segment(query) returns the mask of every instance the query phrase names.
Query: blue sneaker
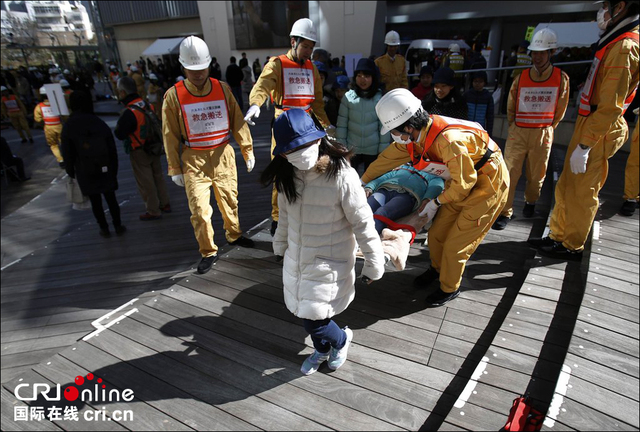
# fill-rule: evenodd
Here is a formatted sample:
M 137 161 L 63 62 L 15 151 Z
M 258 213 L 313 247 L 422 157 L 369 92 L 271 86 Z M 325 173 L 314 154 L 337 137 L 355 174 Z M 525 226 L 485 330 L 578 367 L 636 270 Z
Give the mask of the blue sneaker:
M 346 334 L 346 342 L 344 346 L 340 349 L 331 348 L 329 357 L 328 366 L 331 370 L 336 370 L 344 364 L 347 358 L 347 352 L 351 342 L 353 338 L 353 331 L 346 326 L 343 330 Z
M 309 375 L 315 373 L 319 368 L 321 364 L 329 359 L 329 352 L 325 353 L 321 353 L 315 349 L 314 351 L 303 363 L 301 367 L 301 372 L 305 375 Z

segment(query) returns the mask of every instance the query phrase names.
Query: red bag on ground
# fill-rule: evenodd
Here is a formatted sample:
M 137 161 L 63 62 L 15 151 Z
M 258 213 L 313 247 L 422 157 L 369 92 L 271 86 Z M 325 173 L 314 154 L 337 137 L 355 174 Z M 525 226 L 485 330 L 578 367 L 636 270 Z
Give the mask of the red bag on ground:
M 519 397 L 514 400 L 507 422 L 501 430 L 504 431 L 529 431 L 533 432 L 541 429 L 543 422 L 545 416 L 540 412 L 532 407 L 528 397 Z

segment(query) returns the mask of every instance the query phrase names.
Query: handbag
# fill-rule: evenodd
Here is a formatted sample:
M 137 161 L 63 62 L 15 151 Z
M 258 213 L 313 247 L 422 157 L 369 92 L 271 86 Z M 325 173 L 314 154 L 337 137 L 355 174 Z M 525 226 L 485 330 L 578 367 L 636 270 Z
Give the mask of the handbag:
M 507 422 L 501 431 L 529 431 L 533 432 L 540 431 L 544 421 L 545 415 L 531 406 L 531 400 L 527 397 L 519 397 L 514 400 Z
M 88 201 L 88 197 L 84 196 L 81 191 L 78 183 L 75 179 L 70 177 L 68 182 L 66 186 L 67 199 L 70 203 L 77 204 L 83 204 Z

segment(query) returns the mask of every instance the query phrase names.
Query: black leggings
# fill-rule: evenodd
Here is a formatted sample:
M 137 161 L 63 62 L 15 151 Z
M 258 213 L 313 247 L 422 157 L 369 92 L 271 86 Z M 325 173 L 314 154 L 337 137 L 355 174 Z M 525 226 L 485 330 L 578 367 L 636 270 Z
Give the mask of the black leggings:
M 108 230 L 108 224 L 104 212 L 101 195 L 105 195 L 104 196 L 109 208 L 111 214 L 114 227 L 119 227 L 121 224 L 121 219 L 119 206 L 116 198 L 115 191 L 111 191 L 101 194 L 95 194 L 89 195 L 93 214 L 101 229 Z

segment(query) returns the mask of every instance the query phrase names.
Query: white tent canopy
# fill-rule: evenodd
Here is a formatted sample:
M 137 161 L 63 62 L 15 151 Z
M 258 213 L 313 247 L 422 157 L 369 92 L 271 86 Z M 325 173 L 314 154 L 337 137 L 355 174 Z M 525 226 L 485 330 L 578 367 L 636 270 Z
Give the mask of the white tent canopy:
M 176 38 L 158 39 L 154 42 L 147 48 L 143 51 L 142 56 L 159 56 L 173 54 L 179 54 L 179 46 L 182 41 L 185 38 L 183 37 Z
M 574 23 L 542 23 L 537 26 L 534 31 L 534 34 L 543 28 L 549 28 L 555 32 L 558 38 L 558 48 L 571 47 L 588 47 L 599 40 L 599 29 L 596 22 L 576 22 Z

